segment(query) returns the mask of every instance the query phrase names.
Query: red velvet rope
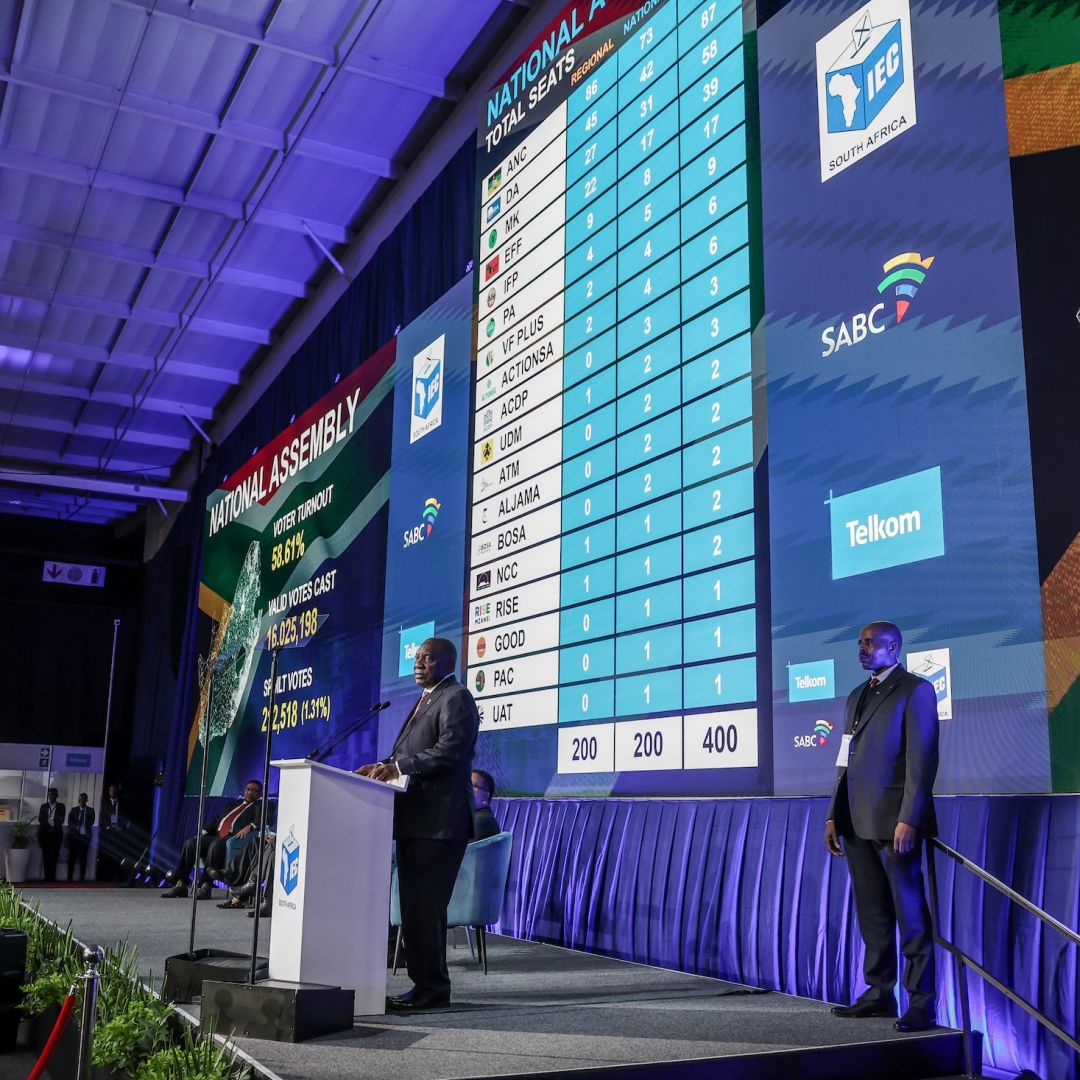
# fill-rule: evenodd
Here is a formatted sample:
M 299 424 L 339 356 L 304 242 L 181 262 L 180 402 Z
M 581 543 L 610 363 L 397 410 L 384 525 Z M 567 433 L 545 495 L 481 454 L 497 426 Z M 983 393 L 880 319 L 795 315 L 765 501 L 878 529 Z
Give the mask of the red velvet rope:
M 76 998 L 74 993 L 69 993 L 62 1005 L 57 1019 L 53 1029 L 33 1069 L 29 1075 L 28 1080 L 39 1080 L 52 1056 L 67 1025 L 75 1005 Z

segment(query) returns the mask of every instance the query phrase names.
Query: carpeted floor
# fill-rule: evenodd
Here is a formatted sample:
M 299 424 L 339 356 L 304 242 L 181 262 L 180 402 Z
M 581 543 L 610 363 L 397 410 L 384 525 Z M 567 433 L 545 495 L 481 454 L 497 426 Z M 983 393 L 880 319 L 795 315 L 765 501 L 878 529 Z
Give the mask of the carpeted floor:
M 289 1080 L 329 1080 L 351 1075 L 399 1080 L 552 1073 L 574 1068 L 712 1057 L 903 1038 L 887 1020 L 847 1021 L 830 1016 L 828 1005 L 709 979 L 511 939 L 489 938 L 489 975 L 482 974 L 465 946 L 448 951 L 454 999 L 450 1009 L 420 1016 L 358 1018 L 352 1031 L 295 1045 L 242 1039 L 238 1044 L 272 1075 Z M 140 890 L 26 890 L 26 896 L 39 904 L 44 915 L 65 925 L 70 920 L 79 939 L 104 945 L 126 940 L 138 946 L 142 970 L 159 984 L 167 956 L 187 950 L 191 903 L 160 899 L 157 893 Z M 243 951 L 250 946 L 252 922 L 242 914 L 220 910 L 212 902 L 199 902 L 196 948 L 210 946 Z M 387 974 L 391 994 L 408 989 L 407 978 Z M 269 926 L 261 934 L 266 954 Z

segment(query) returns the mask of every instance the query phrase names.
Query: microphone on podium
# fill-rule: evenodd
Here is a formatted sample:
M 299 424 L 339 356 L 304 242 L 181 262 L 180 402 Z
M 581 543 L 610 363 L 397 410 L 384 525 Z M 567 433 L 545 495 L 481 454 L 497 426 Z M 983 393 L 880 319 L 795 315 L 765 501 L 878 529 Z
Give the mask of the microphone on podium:
M 308 754 L 306 760 L 317 762 L 322 762 L 329 753 L 345 739 L 360 729 L 381 711 L 390 707 L 390 701 L 372 703 L 358 718 L 329 740 Z

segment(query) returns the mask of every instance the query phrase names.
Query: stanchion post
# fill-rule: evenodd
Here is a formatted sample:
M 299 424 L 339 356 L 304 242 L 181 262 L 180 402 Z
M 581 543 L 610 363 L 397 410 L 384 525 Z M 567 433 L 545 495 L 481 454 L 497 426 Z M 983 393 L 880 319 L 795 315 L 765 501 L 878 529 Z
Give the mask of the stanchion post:
M 85 973 L 81 976 L 83 983 L 83 995 L 76 1075 L 77 1080 L 91 1080 L 91 1049 L 94 1032 L 99 975 L 98 967 L 104 960 L 104 951 L 100 946 L 91 945 L 84 948 L 82 957 L 87 966 Z
M 272 738 L 275 718 L 274 711 L 278 657 L 279 648 L 272 648 L 271 653 L 269 709 L 266 733 L 264 760 L 263 785 L 259 832 L 255 842 L 258 846 L 256 854 L 256 882 L 255 887 L 252 938 L 248 983 L 252 986 L 256 980 L 257 958 L 261 909 L 264 895 L 262 879 L 263 853 L 267 833 L 270 768 Z M 274 872 L 274 864 L 271 859 L 270 874 Z
M 936 848 L 932 838 L 924 845 L 929 879 L 929 896 L 934 939 L 941 942 L 953 958 L 959 996 L 962 1031 L 962 1045 L 965 1063 L 965 1076 L 972 1077 L 976 1075 L 974 1071 L 974 1052 L 967 979 L 967 967 L 961 952 L 951 940 L 946 940 L 942 933 L 940 918 L 940 908 L 936 867 Z
M 207 706 L 200 719 L 200 728 L 197 738 L 202 737 L 202 754 L 196 834 L 195 863 L 191 891 L 191 904 L 189 945 L 188 954 L 194 959 L 194 945 L 195 941 L 200 875 L 199 867 L 200 858 L 204 858 L 208 846 L 203 835 L 209 751 L 212 732 L 210 725 L 212 709 L 214 688 L 216 680 L 214 668 L 208 665 L 207 671 L 210 681 L 207 693 Z

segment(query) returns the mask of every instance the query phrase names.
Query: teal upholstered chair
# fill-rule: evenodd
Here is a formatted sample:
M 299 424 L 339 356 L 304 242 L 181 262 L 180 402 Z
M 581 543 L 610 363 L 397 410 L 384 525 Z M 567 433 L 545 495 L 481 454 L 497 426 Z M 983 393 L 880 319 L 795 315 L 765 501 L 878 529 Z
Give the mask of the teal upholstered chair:
M 477 937 L 477 950 L 485 975 L 487 972 L 487 948 L 485 927 L 500 921 L 512 849 L 512 835 L 506 831 L 469 844 L 457 877 L 448 909 L 447 927 L 463 927 L 475 929 Z M 396 973 L 401 941 L 401 924 L 398 876 L 396 865 L 392 873 L 390 923 L 398 929 L 395 946 L 394 969 Z

